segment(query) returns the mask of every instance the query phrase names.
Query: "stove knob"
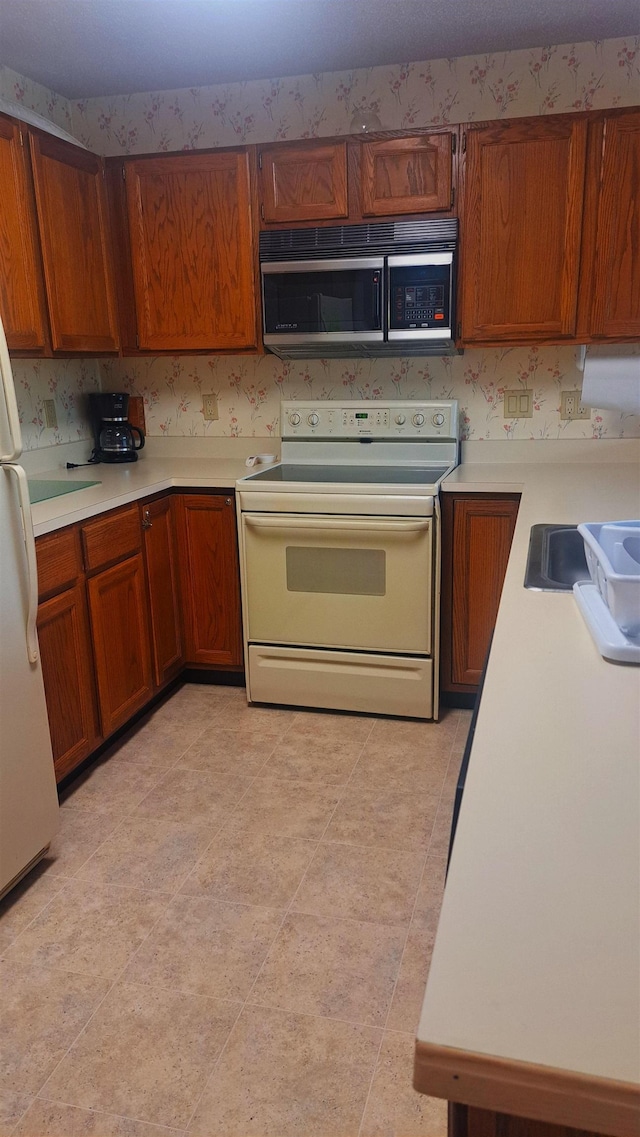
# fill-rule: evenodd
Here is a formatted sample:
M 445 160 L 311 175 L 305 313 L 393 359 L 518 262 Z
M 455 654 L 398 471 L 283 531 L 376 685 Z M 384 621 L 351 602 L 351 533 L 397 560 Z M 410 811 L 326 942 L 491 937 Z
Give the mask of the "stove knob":
M 398 425 L 402 425 L 406 422 L 406 418 L 404 414 L 397 414 L 395 417 L 395 423 Z
M 313 427 L 317 426 L 319 422 L 319 415 L 313 411 L 308 417 L 307 421 L 310 426 Z
M 414 426 L 418 427 L 424 425 L 425 419 L 425 415 L 421 413 L 417 413 L 412 416 L 412 422 Z
M 438 427 L 443 425 L 445 420 L 445 416 L 441 413 L 435 413 L 432 418 L 432 422 L 434 426 Z
M 289 414 L 288 419 L 290 425 L 295 426 L 299 425 L 301 420 L 300 414 L 296 412 L 292 412 L 294 413 Z

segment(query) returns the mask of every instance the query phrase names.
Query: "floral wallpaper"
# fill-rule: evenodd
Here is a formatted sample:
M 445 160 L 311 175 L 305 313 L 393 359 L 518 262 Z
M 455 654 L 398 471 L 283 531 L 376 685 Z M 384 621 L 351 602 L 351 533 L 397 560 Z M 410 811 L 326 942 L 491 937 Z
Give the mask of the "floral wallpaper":
M 223 436 L 280 436 L 279 412 L 281 398 L 320 399 L 403 399 L 458 398 L 463 439 L 612 438 L 640 436 L 640 416 L 593 409 L 590 420 L 561 421 L 560 416 L 560 391 L 580 389 L 582 376 L 576 365 L 577 350 L 572 347 L 480 349 L 456 356 L 400 359 L 283 361 L 272 355 L 261 357 L 186 357 L 102 360 L 102 385 L 104 390 L 124 390 L 144 397 L 147 430 L 150 436 L 218 437 Z M 534 411 L 531 419 L 505 419 L 503 414 L 504 390 L 520 388 L 532 390 Z M 216 395 L 219 417 L 217 421 L 205 421 L 202 412 L 202 395 Z
M 28 359 L 13 359 L 12 365 L 23 439 L 23 449 L 30 450 L 92 438 L 88 414 L 87 392 L 100 390 L 100 373 L 98 361 L 94 359 L 60 359 L 50 360 Z M 57 428 L 46 427 L 44 399 L 53 399 L 57 421 Z
M 394 129 L 637 104 L 640 85 L 640 39 L 636 37 L 426 62 L 402 63 L 376 68 L 70 102 L 0 65 L 0 93 L 46 115 L 97 152 L 111 155 L 232 145 L 349 133 L 353 114 L 371 109 L 380 117 L 383 128 Z M 143 394 L 150 435 L 203 436 L 277 436 L 280 397 L 359 398 L 457 397 L 461 404 L 464 436 L 470 439 L 640 436 L 640 417 L 594 410 L 589 421 L 562 422 L 559 417 L 560 391 L 582 386 L 573 347 L 468 350 L 463 356 L 441 359 L 282 362 L 275 357 L 187 357 L 110 360 L 99 365 L 103 388 Z M 91 436 L 81 396 L 99 383 L 96 361 L 53 360 L 15 363 L 26 447 L 46 445 Z M 503 391 L 520 386 L 534 390 L 534 413 L 532 419 L 506 420 L 503 416 Z M 212 392 L 218 396 L 219 420 L 204 422 L 200 396 Z M 52 397 L 57 404 L 58 431 L 44 428 L 42 399 Z

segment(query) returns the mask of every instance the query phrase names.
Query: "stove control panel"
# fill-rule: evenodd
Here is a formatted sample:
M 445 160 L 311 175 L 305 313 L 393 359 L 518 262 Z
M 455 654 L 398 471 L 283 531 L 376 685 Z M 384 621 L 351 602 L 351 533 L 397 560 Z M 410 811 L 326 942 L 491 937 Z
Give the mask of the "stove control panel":
M 410 401 L 383 401 L 363 400 L 346 402 L 330 401 L 283 401 L 281 405 L 281 433 L 283 439 L 326 438 L 346 439 L 371 438 L 389 440 L 401 438 L 458 439 L 458 405 L 456 400 Z

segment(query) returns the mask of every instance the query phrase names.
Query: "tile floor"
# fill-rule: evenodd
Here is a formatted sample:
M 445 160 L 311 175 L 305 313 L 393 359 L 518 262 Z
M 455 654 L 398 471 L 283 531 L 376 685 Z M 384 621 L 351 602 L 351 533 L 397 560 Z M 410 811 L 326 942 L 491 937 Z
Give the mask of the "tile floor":
M 405 1137 L 446 1137 L 445 1103 L 418 1095 L 411 1088 L 413 1042 L 440 908 L 454 787 L 470 719 L 468 712 L 447 712 L 439 724 L 249 707 L 240 689 L 192 685 L 180 689 L 69 790 L 61 807 L 61 829 L 48 858 L 1 906 L 0 1137 L 108 1137 Z

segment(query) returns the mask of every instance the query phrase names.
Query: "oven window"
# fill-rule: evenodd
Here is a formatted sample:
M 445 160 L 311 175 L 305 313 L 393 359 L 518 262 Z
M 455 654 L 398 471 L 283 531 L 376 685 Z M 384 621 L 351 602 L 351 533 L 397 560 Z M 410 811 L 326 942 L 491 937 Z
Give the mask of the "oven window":
M 332 594 L 384 596 L 386 591 L 386 555 L 384 550 L 366 549 L 287 546 L 286 552 L 287 591 Z

